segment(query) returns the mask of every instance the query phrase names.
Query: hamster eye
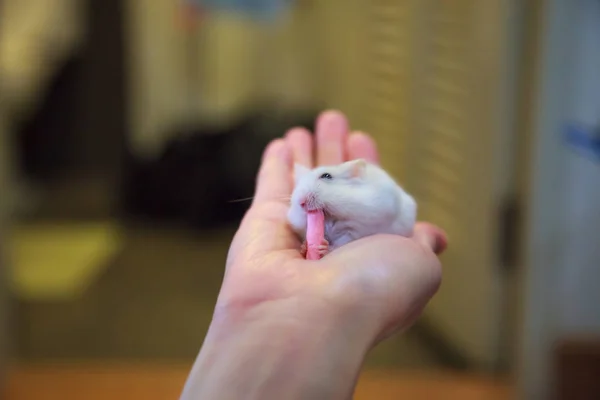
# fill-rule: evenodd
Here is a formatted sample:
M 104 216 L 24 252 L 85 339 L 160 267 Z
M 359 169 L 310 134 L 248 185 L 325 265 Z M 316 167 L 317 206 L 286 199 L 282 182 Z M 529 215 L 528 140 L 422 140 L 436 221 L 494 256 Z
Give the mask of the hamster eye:
M 326 179 L 330 180 L 332 179 L 332 175 L 329 173 L 323 173 L 320 177 L 320 179 Z

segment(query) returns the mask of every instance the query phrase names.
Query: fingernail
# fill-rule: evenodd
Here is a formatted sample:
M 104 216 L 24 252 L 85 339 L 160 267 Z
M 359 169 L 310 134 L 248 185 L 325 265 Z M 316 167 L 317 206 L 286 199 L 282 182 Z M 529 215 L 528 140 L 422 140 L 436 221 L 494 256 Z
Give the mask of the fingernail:
M 437 236 L 436 239 L 433 251 L 438 255 L 445 251 L 447 247 L 447 239 L 443 236 Z
M 288 159 L 291 160 L 290 153 L 286 143 L 284 139 L 278 138 L 269 143 L 263 154 L 262 162 L 267 158 L 272 157 L 276 157 L 284 159 L 287 161 Z
M 337 110 L 329 110 L 322 113 L 318 121 L 318 124 L 327 129 L 333 129 L 339 126 L 345 127 L 346 121 L 345 115 L 341 112 Z
M 311 135 L 311 132 L 307 129 L 303 127 L 294 127 L 290 129 L 284 134 L 285 138 L 288 138 L 295 135 L 304 135 L 306 134 Z

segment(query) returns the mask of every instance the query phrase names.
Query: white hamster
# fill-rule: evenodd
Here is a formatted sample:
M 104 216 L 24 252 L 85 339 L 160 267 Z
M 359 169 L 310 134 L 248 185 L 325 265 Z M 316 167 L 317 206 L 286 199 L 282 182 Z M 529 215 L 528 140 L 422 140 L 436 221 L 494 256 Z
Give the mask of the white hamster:
M 384 233 L 411 236 L 416 219 L 417 205 L 413 197 L 404 191 L 388 173 L 381 168 L 362 159 L 358 159 L 331 166 L 323 166 L 312 169 L 296 164 L 294 173 L 295 187 L 292 194 L 290 207 L 287 215 L 291 227 L 303 240 L 303 255 L 306 249 L 307 210 L 323 209 L 325 217 L 325 239 L 323 255 L 352 241 L 371 235 Z

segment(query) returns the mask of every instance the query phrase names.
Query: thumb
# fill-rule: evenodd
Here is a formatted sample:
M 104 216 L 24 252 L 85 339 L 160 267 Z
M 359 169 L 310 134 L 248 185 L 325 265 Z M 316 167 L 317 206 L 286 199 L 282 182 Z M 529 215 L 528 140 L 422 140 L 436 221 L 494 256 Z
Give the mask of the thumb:
M 376 328 L 378 335 L 408 327 L 440 287 L 442 275 L 441 263 L 432 250 L 437 244 L 438 237 L 443 237 L 443 232 L 430 225 L 420 225 L 412 239 L 395 235 L 376 235 L 357 240 L 346 245 L 327 255 L 322 261 L 328 260 L 340 268 L 339 272 L 343 279 L 344 287 L 354 304 L 361 304 L 360 309 L 364 308 L 366 313 L 373 313 L 377 315 Z

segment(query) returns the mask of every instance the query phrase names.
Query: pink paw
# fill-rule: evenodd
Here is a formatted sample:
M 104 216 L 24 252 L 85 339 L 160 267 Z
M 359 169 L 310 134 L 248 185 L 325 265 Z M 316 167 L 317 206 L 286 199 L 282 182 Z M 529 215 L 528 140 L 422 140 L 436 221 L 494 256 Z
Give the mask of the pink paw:
M 318 253 L 320 257 L 321 258 L 325 256 L 329 251 L 329 242 L 325 239 L 323 239 L 322 243 L 317 247 Z M 307 245 L 306 241 L 304 241 L 301 246 L 300 251 L 302 255 L 302 256 L 306 258 L 307 252 Z
M 322 242 L 318 247 L 319 254 L 321 258 L 326 255 L 329 251 L 329 242 L 325 239 L 324 238 Z

